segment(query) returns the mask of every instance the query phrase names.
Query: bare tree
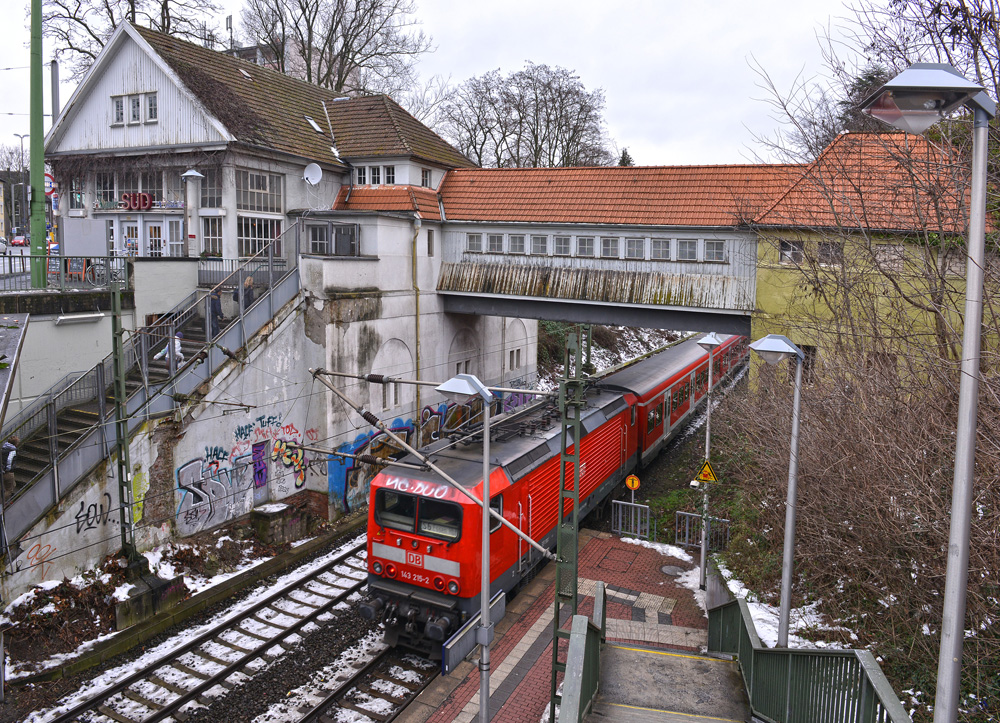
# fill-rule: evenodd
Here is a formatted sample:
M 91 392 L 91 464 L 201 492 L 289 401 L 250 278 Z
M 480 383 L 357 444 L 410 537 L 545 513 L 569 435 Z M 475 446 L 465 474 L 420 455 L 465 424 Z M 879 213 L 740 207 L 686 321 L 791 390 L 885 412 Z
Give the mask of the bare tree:
M 356 94 L 395 91 L 412 83 L 415 78 L 413 66 L 417 59 L 431 48 L 430 39 L 421 31 L 415 30 L 417 23 L 412 17 L 416 7 L 413 0 L 248 0 L 242 11 L 243 33 L 254 42 L 264 45 L 277 58 L 276 65 L 283 72 L 338 92 Z
M 482 166 L 519 167 L 610 165 L 619 159 L 610 151 L 603 118 L 605 100 L 603 90 L 588 91 L 576 74 L 564 68 L 528 63 L 524 69 L 505 76 L 497 70 L 470 79 L 461 84 L 443 109 L 444 121 L 443 132 L 462 152 Z
M 73 78 L 78 79 L 88 70 L 118 25 L 131 19 L 152 29 L 189 40 L 208 41 L 214 36 L 208 24 L 219 12 L 219 6 L 212 0 L 43 0 L 43 34 L 52 40 L 56 54 L 63 56 Z

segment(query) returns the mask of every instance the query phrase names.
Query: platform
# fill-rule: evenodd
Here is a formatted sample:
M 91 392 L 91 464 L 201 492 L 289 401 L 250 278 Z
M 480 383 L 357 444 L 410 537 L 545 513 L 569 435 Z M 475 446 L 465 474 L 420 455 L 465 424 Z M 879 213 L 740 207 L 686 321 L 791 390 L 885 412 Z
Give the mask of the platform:
M 601 532 L 582 530 L 579 543 L 579 614 L 593 615 L 593 595 L 597 580 L 606 583 L 608 598 L 607 646 L 603 649 L 601 694 L 587 720 L 596 721 L 712 721 L 744 721 L 750 716 L 735 663 L 700 655 L 707 643 L 707 620 L 690 590 L 678 584 L 675 577 L 661 570 L 665 565 L 691 569 L 694 565 Z M 548 712 L 552 658 L 552 621 L 555 567 L 550 563 L 508 606 L 491 651 L 491 720 L 506 723 L 538 723 Z M 451 676 L 437 678 L 396 720 L 405 723 L 472 723 L 478 719 L 479 675 L 476 663 L 465 660 Z

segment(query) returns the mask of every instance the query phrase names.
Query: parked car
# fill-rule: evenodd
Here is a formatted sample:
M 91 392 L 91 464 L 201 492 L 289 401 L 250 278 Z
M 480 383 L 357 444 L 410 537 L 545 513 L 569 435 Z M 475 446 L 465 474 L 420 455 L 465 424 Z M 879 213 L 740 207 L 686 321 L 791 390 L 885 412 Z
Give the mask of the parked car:
M 8 252 L 8 246 L 6 240 L 0 237 L 0 255 L 6 255 Z
M 30 246 L 30 237 L 25 235 L 15 235 L 11 242 L 11 246 Z

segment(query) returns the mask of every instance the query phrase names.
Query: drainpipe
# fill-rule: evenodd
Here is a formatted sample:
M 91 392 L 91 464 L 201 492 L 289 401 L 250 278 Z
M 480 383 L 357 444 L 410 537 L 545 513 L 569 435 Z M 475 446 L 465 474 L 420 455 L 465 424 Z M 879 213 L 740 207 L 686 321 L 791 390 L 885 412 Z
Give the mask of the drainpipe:
M 416 211 L 413 218 L 413 233 L 411 247 L 412 288 L 414 295 L 415 354 L 415 379 L 421 380 L 420 363 L 420 291 L 418 282 L 417 251 L 417 243 L 420 230 L 422 226 L 422 219 Z M 419 428 L 421 413 L 421 385 L 417 384 L 415 388 L 415 405 L 418 429 L 418 441 L 420 432 Z

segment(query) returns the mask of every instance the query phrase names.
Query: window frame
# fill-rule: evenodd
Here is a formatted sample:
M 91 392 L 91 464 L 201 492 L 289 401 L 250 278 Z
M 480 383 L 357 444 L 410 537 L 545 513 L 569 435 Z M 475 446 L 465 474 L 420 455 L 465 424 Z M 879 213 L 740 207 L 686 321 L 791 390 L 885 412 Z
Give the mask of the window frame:
M 154 123 L 158 122 L 158 101 L 156 92 L 144 94 L 143 103 L 145 114 L 144 123 Z
M 503 234 L 486 234 L 486 253 L 497 254 L 502 254 L 504 249 L 504 238 Z
M 223 182 L 223 175 L 219 167 L 201 169 L 203 177 L 200 181 L 200 198 L 199 202 L 201 208 L 221 208 L 222 204 Z
M 432 188 L 432 174 L 431 169 L 425 168 L 421 168 L 421 186 L 427 188 Z
M 887 243 L 883 244 L 875 244 L 874 249 L 874 254 L 876 263 L 880 270 L 890 273 L 902 273 L 905 267 L 905 246 L 902 244 L 896 244 Z
M 669 261 L 671 258 L 671 239 L 660 237 L 653 237 L 650 243 L 650 259 L 660 261 Z
M 238 211 L 248 211 L 256 213 L 270 213 L 283 215 L 284 207 L 283 191 L 284 191 L 283 175 L 254 169 L 238 168 L 236 172 L 236 206 Z
M 530 235 L 530 254 L 538 256 L 549 256 L 548 235 L 536 235 Z
M 698 261 L 698 250 L 699 244 L 697 239 L 678 239 L 677 244 L 677 253 L 676 258 L 677 262 L 694 263 Z M 693 255 L 689 256 L 685 254 L 687 249 L 693 249 Z
M 370 166 L 369 169 L 370 185 L 375 186 L 382 185 L 381 176 L 381 166 Z
M 282 218 L 252 216 L 248 215 L 237 215 L 237 246 L 239 258 L 248 258 L 260 253 L 267 246 L 267 242 L 273 242 L 273 256 L 282 256 L 282 242 L 281 238 L 283 222 Z M 270 229 L 270 236 L 262 234 L 245 234 L 248 229 L 247 224 L 258 224 L 258 228 L 265 229 Z
M 127 124 L 132 125 L 141 123 L 143 118 L 143 110 L 142 95 L 136 94 L 128 95 Z
M 595 237 L 591 236 L 585 236 L 576 238 L 576 256 L 584 258 L 595 258 Z M 589 248 L 589 254 L 585 249 Z
M 202 254 L 214 257 L 221 257 L 223 253 L 224 228 L 223 217 L 219 216 L 203 216 L 201 220 L 202 239 L 201 240 Z M 210 233 L 210 227 L 218 227 L 212 228 Z M 214 249 L 217 245 L 217 251 Z
M 125 96 L 119 95 L 111 97 L 112 103 L 112 120 L 110 125 L 115 126 L 125 125 Z
M 645 260 L 646 256 L 645 238 L 630 237 L 625 239 L 625 258 L 632 260 Z
M 620 258 L 620 237 L 601 237 L 601 254 L 600 258 L 605 259 L 615 259 Z
M 843 242 L 833 241 L 819 241 L 817 247 L 817 260 L 820 265 L 825 266 L 842 266 L 844 259 L 844 246 Z
M 395 165 L 382 166 L 382 178 L 384 179 L 383 183 L 386 185 L 395 185 Z
M 572 244 L 571 236 L 565 235 L 560 235 L 556 236 L 553 236 L 553 256 L 571 256 Z
M 727 241 L 724 239 L 705 239 L 704 244 L 704 263 L 725 263 L 728 261 L 727 250 Z
M 466 233 L 466 252 L 471 253 L 482 253 L 483 246 L 482 245 L 482 233 Z
M 526 252 L 525 234 L 512 234 L 508 236 L 508 253 L 515 254 L 525 254 Z
M 778 249 L 779 257 L 779 264 L 784 265 L 801 265 L 804 259 L 804 243 L 802 240 L 790 239 L 779 239 L 779 245 Z
M 366 166 L 357 166 L 355 170 L 356 174 L 356 185 L 367 185 Z

